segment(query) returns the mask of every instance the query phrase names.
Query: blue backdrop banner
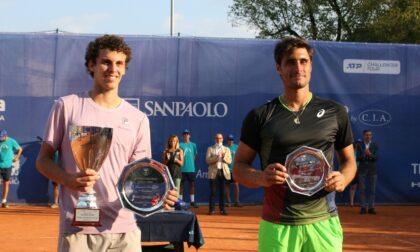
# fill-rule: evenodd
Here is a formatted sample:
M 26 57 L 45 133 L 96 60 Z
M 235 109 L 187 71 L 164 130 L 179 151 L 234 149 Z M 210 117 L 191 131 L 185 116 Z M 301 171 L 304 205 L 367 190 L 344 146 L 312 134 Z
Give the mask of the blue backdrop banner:
M 234 134 L 237 143 L 243 118 L 249 110 L 281 94 L 283 85 L 275 70 L 273 55 L 275 40 L 243 39 L 227 39 L 123 36 L 133 49 L 133 58 L 120 86 L 120 95 L 149 116 L 151 126 L 153 157 L 160 160 L 166 138 L 172 134 L 177 134 L 182 140 L 182 130 L 190 129 L 191 139 L 198 146 L 197 169 L 197 202 L 206 203 L 209 195 L 205 155 L 207 147 L 213 144 L 214 133 Z M 371 44 L 310 41 L 315 50 L 311 88 L 316 95 L 337 100 L 347 107 L 356 140 L 361 138 L 363 129 L 371 129 L 374 134 L 374 139 L 379 145 L 377 203 L 415 204 L 420 202 L 420 159 L 418 154 L 420 117 L 416 108 L 420 107 L 420 45 Z M 55 99 L 61 96 L 89 89 L 93 83 L 84 66 L 84 56 L 86 45 L 96 37 L 92 35 L 0 33 L 0 127 L 8 130 L 10 136 L 18 141 L 23 147 L 23 155 L 13 169 L 9 201 L 17 203 L 46 203 L 51 200 L 51 183 L 36 171 L 35 161 L 40 145 L 38 136 L 42 136 L 49 111 Z M 245 203 L 262 203 L 262 190 L 249 189 L 241 187 L 241 201 Z M 347 192 L 337 196 L 337 201 L 347 201 Z

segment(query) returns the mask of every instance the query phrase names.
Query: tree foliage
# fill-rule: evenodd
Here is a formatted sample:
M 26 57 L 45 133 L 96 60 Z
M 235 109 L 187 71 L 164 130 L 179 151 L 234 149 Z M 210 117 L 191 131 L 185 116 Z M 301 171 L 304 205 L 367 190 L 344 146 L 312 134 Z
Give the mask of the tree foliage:
M 377 42 L 400 43 L 420 43 L 420 0 L 399 0 L 397 1 L 393 1 L 389 8 L 386 11 L 364 27 L 361 27 L 355 30 L 354 34 L 348 39 L 352 41 Z
M 281 38 L 287 36 L 303 37 L 315 40 L 356 41 L 383 42 L 409 42 L 416 43 L 419 39 L 419 16 L 420 0 L 295 0 L 234 0 L 229 13 L 232 24 L 244 23 L 253 29 L 258 30 L 258 38 Z M 391 37 L 389 32 L 393 33 Z

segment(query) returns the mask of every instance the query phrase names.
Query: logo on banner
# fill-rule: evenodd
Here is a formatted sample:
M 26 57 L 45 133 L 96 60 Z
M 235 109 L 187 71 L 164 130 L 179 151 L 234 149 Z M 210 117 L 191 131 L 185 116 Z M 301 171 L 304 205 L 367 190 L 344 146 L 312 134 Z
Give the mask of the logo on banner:
M 411 165 L 413 169 L 413 175 L 418 175 L 416 176 L 420 175 L 420 163 L 412 163 Z M 414 187 L 420 188 L 420 181 L 414 182 L 416 181 L 412 181 L 411 184 L 411 188 L 416 188 Z
M 147 101 L 144 104 L 143 112 L 148 116 L 160 116 L 191 117 L 217 117 L 221 118 L 226 116 L 228 112 L 228 107 L 226 103 L 220 102 L 215 103 L 207 102 L 177 102 L 179 101 L 169 102 Z
M 147 116 L 161 116 L 165 117 L 170 116 L 181 117 L 185 116 L 190 117 L 217 117 L 221 118 L 226 116 L 228 112 L 228 107 L 226 103 L 222 102 L 213 103 L 209 102 L 181 102 L 175 101 L 171 102 L 145 101 L 142 107 L 139 98 L 124 98 L 124 100 L 131 104 L 136 108 L 143 111 Z
M 122 98 L 136 108 L 140 110 L 140 99 L 138 98 Z
M 208 179 L 208 172 L 205 172 L 200 169 L 200 171 L 199 169 L 196 173 L 196 179 Z
M 360 113 L 358 117 L 361 122 L 366 125 L 371 126 L 382 126 L 386 125 L 390 123 L 392 119 L 391 114 L 383 110 L 378 110 L 372 109 L 374 110 L 366 110 Z
M 6 104 L 5 100 L 1 99 L 0 100 L 0 112 L 4 112 L 6 109 Z
M 353 59 L 344 59 L 343 64 L 343 72 L 348 73 L 353 73 L 376 74 L 387 74 L 396 75 L 400 74 L 401 67 L 400 61 L 388 60 L 375 60 Z
M 6 111 L 6 104 L 5 100 L 1 99 L 0 100 L 0 112 L 2 112 Z M 0 121 L 5 121 L 5 119 L 4 115 L 1 115 L 0 113 Z

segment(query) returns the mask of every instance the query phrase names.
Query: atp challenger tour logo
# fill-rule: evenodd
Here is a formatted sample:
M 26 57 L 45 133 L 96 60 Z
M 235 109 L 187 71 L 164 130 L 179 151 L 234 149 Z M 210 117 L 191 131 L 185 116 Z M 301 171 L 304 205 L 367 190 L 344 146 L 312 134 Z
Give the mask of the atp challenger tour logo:
M 400 61 L 392 60 L 376 60 L 354 59 L 343 59 L 343 72 L 348 73 L 354 74 L 358 73 L 367 74 L 382 74 L 399 75 L 401 70 Z

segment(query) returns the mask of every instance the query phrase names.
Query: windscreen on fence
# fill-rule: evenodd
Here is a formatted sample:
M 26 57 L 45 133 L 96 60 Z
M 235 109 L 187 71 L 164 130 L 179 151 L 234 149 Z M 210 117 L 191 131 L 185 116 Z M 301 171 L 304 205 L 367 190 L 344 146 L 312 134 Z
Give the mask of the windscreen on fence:
M 170 134 L 177 134 L 182 140 L 182 131 L 189 128 L 192 140 L 198 146 L 196 192 L 197 202 L 207 202 L 209 193 L 205 155 L 207 147 L 214 143 L 214 133 L 233 134 L 238 143 L 242 121 L 249 110 L 281 94 L 282 83 L 275 70 L 273 55 L 275 40 L 125 36 L 133 51 L 133 58 L 120 85 L 120 95 L 149 116 L 151 127 L 153 158 L 160 160 L 166 139 Z M 361 139 L 363 129 L 371 129 L 379 146 L 377 203 L 420 203 L 420 159 L 419 155 L 420 135 L 419 131 L 420 119 L 418 109 L 420 105 L 420 45 L 412 45 L 321 42 L 310 41 L 315 50 L 311 86 L 311 90 L 319 96 L 336 100 L 347 107 L 355 139 Z M 22 203 L 47 203 L 51 195 L 50 182 L 35 170 L 35 161 L 40 145 L 38 137 L 42 135 L 49 111 L 55 99 L 61 96 L 90 89 L 92 81 L 84 66 L 84 55 L 87 44 L 96 37 L 92 35 L 0 33 L 0 127 L 8 130 L 10 136 L 22 144 L 23 153 L 12 174 L 9 202 Z M 262 201 L 262 190 L 241 188 L 241 201 L 245 203 L 258 203 Z M 336 200 L 347 200 L 343 193 Z

